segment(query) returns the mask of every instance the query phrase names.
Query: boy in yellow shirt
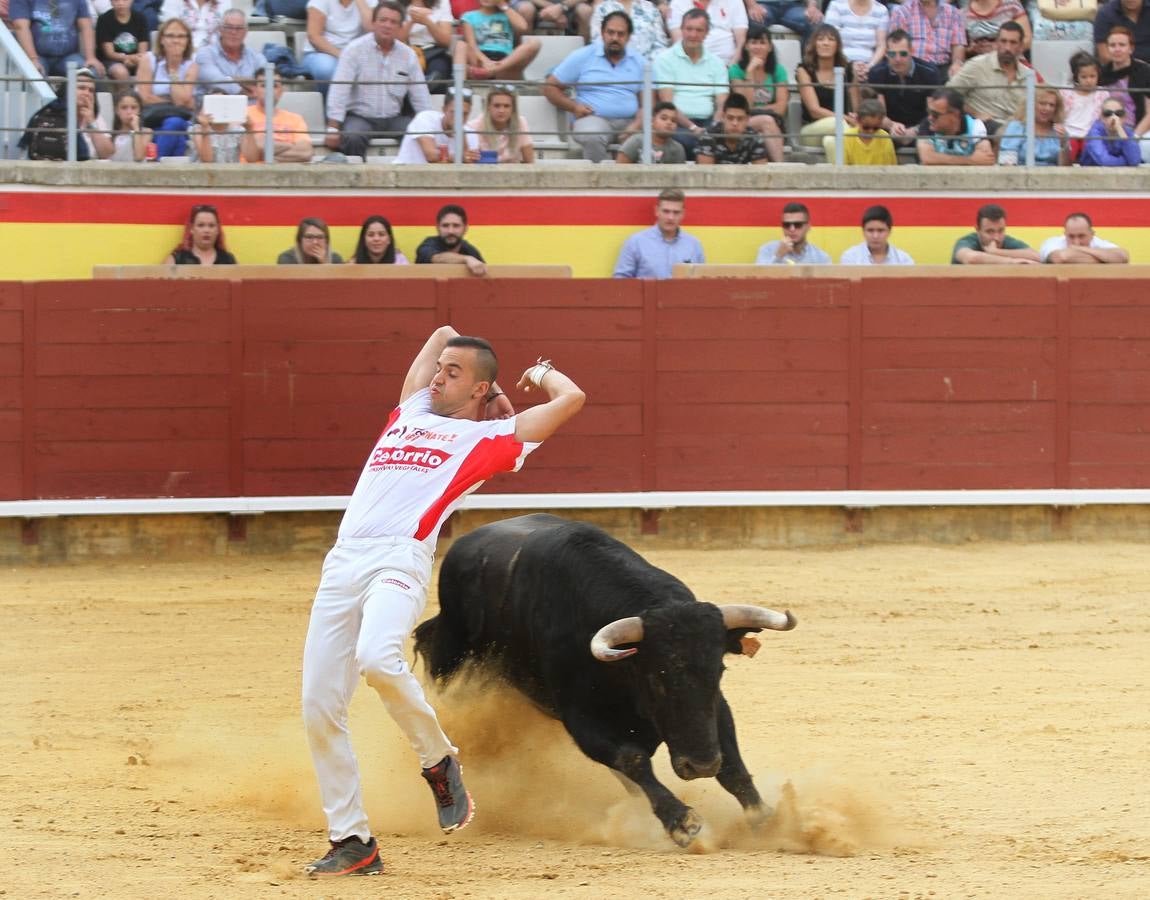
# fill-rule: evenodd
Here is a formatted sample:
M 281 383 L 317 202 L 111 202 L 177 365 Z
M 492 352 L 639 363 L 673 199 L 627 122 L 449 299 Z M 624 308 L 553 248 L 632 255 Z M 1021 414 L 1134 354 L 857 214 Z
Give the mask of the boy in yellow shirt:
M 844 146 L 843 161 L 845 166 L 897 166 L 896 152 L 889 133 L 882 128 L 885 110 L 880 100 L 869 97 L 858 105 L 857 126 L 844 129 Z M 829 136 L 824 139 L 824 148 L 828 163 L 835 164 L 834 136 Z

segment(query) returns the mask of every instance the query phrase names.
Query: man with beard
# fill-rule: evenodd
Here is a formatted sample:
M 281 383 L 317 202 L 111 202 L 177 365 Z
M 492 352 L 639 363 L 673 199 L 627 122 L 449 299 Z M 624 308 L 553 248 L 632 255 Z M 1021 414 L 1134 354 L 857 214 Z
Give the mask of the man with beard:
M 1125 110 L 1124 123 L 1133 129 L 1134 134 L 1139 140 L 1142 162 L 1150 161 L 1150 139 L 1145 138 L 1150 129 L 1150 113 L 1147 109 L 1145 90 L 1150 89 L 1150 65 L 1134 57 L 1134 33 L 1124 25 L 1118 25 L 1109 32 L 1106 43 L 1109 60 L 1100 69 L 1099 84 L 1110 89 L 1110 97 L 1121 100 Z
M 947 86 L 961 91 L 964 95 L 968 112 L 973 116 L 983 121 L 989 134 L 994 134 L 1002 124 L 1013 118 L 1016 109 L 1023 96 L 1024 68 L 1029 68 L 1022 58 L 1024 35 L 1022 27 L 1010 20 L 1000 27 L 995 43 L 995 52 L 983 54 L 969 61 L 948 81 Z M 1042 84 L 1043 78 L 1036 73 L 1036 81 Z
M 626 48 L 633 31 L 632 19 L 621 10 L 604 16 L 601 28 L 602 41 L 593 43 L 574 51 L 552 70 L 542 91 L 550 103 L 573 116 L 572 137 L 582 148 L 584 158 L 596 164 L 608 158 L 608 145 L 642 129 L 639 97 L 642 87 L 644 61 Z M 568 85 L 574 85 L 574 97 L 568 95 Z
M 451 204 L 442 207 L 437 214 L 437 235 L 426 238 L 417 248 L 415 263 L 420 264 L 462 263 L 467 266 L 471 275 L 482 276 L 486 274 L 485 262 L 479 250 L 464 239 L 468 229 L 467 214 L 462 206 Z

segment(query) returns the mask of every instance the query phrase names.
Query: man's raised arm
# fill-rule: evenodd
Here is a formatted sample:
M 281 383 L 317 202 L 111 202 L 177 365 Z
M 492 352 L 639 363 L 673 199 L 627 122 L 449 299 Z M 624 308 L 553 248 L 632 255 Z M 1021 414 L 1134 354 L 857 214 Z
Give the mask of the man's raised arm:
M 403 402 L 419 390 L 428 386 L 434 374 L 440 356 L 451 338 L 458 336 L 458 332 L 450 326 L 445 325 L 437 329 L 430 337 L 414 359 L 405 378 L 401 393 L 400 402 Z
M 549 401 L 519 413 L 516 419 L 515 438 L 522 442 L 537 443 L 549 438 L 559 427 L 581 410 L 586 398 L 584 392 L 568 377 L 551 366 L 549 362 L 542 361 L 525 371 L 516 386 L 528 393 L 533 387 L 546 391 Z

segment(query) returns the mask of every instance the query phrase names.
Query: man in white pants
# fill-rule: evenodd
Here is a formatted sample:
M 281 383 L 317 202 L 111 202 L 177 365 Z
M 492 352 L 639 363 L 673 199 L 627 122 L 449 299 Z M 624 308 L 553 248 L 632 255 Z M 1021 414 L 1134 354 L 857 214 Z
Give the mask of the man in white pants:
M 311 875 L 379 874 L 384 867 L 362 803 L 359 774 L 348 731 L 348 706 L 361 675 L 377 691 L 390 714 L 411 742 L 436 801 L 441 829 L 447 834 L 468 825 L 475 807 L 462 782 L 456 749 L 443 732 L 404 656 L 404 642 L 425 608 L 436 539 L 442 524 L 468 494 L 497 472 L 517 471 L 528 454 L 582 408 L 586 395 L 566 376 L 543 361 L 526 370 L 516 387 L 546 392 L 548 400 L 517 415 L 496 382 L 497 362 L 489 343 L 478 338 L 461 337 L 448 325 L 435 331 L 413 361 L 403 385 L 399 406 L 392 412 L 359 478 L 333 546 L 325 561 L 310 620 L 303 660 L 303 713 L 329 831 L 330 852 L 304 869 Z

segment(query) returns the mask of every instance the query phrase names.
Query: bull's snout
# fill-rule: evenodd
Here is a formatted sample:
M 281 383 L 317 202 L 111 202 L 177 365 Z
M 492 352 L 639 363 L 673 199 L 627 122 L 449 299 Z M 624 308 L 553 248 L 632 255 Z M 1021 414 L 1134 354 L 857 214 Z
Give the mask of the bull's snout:
M 672 756 L 672 767 L 678 777 L 684 780 L 690 780 L 701 778 L 714 777 L 720 769 L 722 759 L 720 754 L 708 760 L 698 760 L 682 755 Z

